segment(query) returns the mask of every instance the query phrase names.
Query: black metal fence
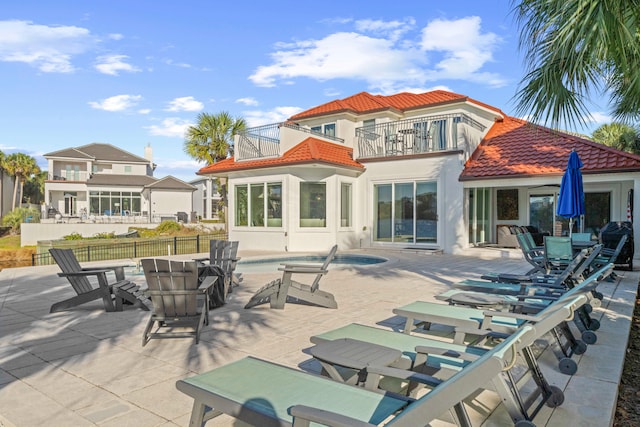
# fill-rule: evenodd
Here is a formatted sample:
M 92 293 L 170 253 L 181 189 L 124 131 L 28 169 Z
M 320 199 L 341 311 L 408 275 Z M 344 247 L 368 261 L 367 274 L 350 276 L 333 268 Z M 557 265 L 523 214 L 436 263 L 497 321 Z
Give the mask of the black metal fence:
M 132 259 L 148 257 L 177 255 L 209 252 L 210 240 L 227 240 L 226 231 L 212 234 L 154 239 L 136 239 L 132 241 L 128 238 L 126 242 L 93 243 L 96 241 L 73 241 L 57 242 L 50 247 L 60 247 L 71 248 L 80 262 L 84 262 L 117 259 Z M 32 255 L 32 266 L 53 264 L 54 262 L 48 250 Z

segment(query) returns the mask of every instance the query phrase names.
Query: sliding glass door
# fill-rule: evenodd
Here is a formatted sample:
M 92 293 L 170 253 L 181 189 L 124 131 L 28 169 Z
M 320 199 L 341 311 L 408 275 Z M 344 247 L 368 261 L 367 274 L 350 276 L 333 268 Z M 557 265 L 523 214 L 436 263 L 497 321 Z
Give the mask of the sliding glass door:
M 417 182 L 413 181 L 388 184 L 374 184 L 374 242 L 388 242 L 413 244 L 420 243 L 437 243 L 437 184 L 433 182 Z

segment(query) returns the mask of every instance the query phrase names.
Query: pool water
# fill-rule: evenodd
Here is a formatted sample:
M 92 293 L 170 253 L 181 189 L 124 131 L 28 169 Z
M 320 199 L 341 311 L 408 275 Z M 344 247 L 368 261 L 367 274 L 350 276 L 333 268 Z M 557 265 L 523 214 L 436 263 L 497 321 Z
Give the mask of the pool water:
M 322 263 L 326 260 L 326 256 L 318 256 L 310 255 L 308 256 L 295 256 L 257 259 L 253 260 L 240 260 L 236 267 L 236 272 L 246 273 L 278 271 L 282 263 Z M 367 255 L 345 254 L 340 254 L 335 256 L 329 266 L 329 269 L 351 266 L 361 266 L 379 264 L 387 261 L 387 259 L 380 257 Z

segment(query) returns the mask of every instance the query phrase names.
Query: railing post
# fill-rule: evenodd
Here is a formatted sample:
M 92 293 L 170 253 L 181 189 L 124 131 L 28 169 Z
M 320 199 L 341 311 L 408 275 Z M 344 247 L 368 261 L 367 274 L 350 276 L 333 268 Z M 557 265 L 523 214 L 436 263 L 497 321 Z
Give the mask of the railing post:
M 179 254 L 177 252 L 177 237 L 174 237 L 174 255 L 175 255 Z
M 35 253 L 32 253 L 31 257 L 32 259 L 32 264 L 30 265 L 35 266 Z
M 200 234 L 196 235 L 196 253 L 200 253 Z
M 134 258 L 137 258 L 137 241 L 132 242 L 134 243 L 134 249 L 133 247 L 134 251 L 133 251 L 134 253 Z
M 91 260 L 91 253 L 90 249 L 91 247 L 89 244 L 87 247 L 87 262 L 90 262 Z

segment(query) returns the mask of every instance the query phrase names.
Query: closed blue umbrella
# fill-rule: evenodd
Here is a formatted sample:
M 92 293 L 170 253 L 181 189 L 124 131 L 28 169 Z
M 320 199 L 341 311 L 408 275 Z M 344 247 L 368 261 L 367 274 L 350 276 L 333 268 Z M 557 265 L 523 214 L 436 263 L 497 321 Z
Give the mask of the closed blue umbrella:
M 583 165 L 576 151 L 574 149 L 570 154 L 566 170 L 562 178 L 558 200 L 557 215 L 565 218 L 569 218 L 569 234 L 571 235 L 573 219 L 585 214 L 585 210 L 583 184 L 582 175 L 580 169 Z

